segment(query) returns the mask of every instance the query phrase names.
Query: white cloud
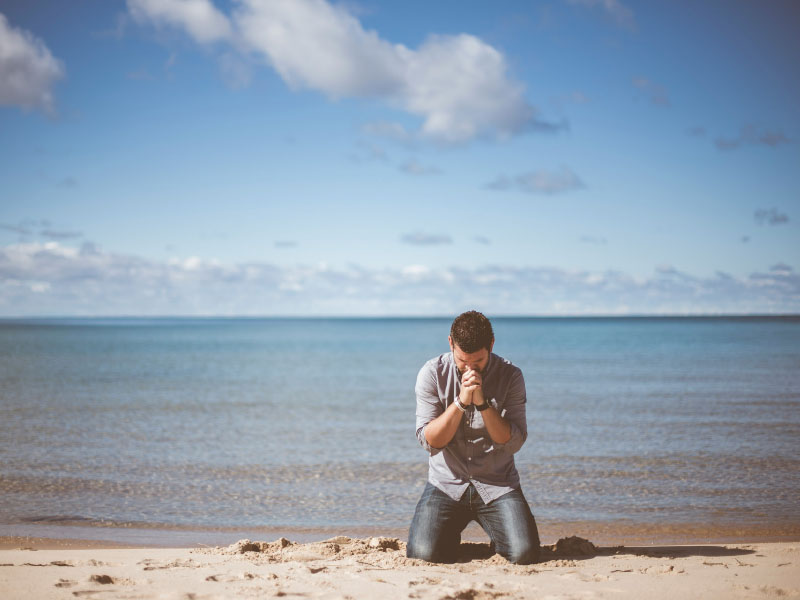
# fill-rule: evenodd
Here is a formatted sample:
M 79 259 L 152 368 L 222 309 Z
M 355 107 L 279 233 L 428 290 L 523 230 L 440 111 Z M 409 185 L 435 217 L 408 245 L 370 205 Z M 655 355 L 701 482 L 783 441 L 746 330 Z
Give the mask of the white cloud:
M 335 98 L 354 96 L 379 96 L 395 93 L 402 83 L 403 75 L 402 46 L 396 47 L 380 38 L 375 32 L 364 30 L 358 20 L 347 12 L 345 8 L 333 6 L 322 0 L 244 0 L 235 15 L 243 40 L 252 48 L 262 53 L 288 84 L 295 88 L 308 88 L 321 91 Z
M 230 23 L 227 17 L 217 9 L 210 0 L 127 0 L 127 5 L 132 16 L 139 22 L 149 21 L 157 25 L 164 25 L 177 26 L 185 29 L 197 42 L 206 43 L 229 39 L 232 32 Z
M 63 64 L 53 56 L 45 44 L 26 30 L 12 27 L 4 15 L 0 12 L 0 105 L 18 106 L 28 110 L 37 109 L 51 115 L 56 112 L 51 88 L 56 81 L 64 76 Z
M 534 110 L 524 99 L 522 85 L 508 78 L 505 58 L 499 51 L 474 36 L 463 34 L 456 36 L 432 36 L 415 52 L 403 51 L 407 61 L 405 84 L 398 101 L 405 109 L 424 118 L 422 133 L 430 137 L 447 142 L 462 142 L 478 136 L 489 135 L 502 138 L 521 132 L 531 125 L 535 115 Z
M 743 278 L 719 272 L 711 277 L 696 277 L 669 265 L 661 266 L 648 278 L 638 278 L 616 271 L 591 271 L 541 267 L 486 266 L 471 268 L 436 268 L 419 264 L 398 268 L 370 269 L 353 265 L 341 269 L 328 265 L 280 267 L 266 263 L 226 264 L 198 257 L 161 262 L 107 252 L 85 242 L 80 248 L 50 242 L 0 246 L 0 315 L 186 315 L 203 314 L 242 315 L 453 314 L 465 305 L 484 306 L 493 314 L 642 314 L 797 313 L 800 309 L 800 275 L 790 266 L 782 263 Z
M 184 28 L 200 43 L 229 38 L 234 49 L 253 52 L 264 58 L 293 89 L 312 89 L 333 98 L 376 98 L 392 107 L 419 117 L 422 121 L 419 132 L 422 137 L 443 143 L 462 143 L 478 137 L 504 138 L 527 130 L 558 131 L 564 127 L 538 121 L 535 109 L 525 101 L 523 86 L 509 77 L 507 61 L 500 51 L 472 35 L 432 35 L 416 49 L 389 42 L 374 31 L 365 29 L 345 5 L 334 5 L 324 0 L 240 0 L 230 20 L 206 0 L 127 0 L 131 13 L 140 21 L 148 20 Z M 391 127 L 392 136 L 405 136 L 404 128 Z

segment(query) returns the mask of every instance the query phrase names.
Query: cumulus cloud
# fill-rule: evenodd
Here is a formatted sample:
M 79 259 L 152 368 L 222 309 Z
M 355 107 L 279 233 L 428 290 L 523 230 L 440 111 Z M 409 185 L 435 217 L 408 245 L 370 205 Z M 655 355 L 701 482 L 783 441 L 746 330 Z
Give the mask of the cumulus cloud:
M 433 234 L 417 232 L 416 233 L 406 234 L 401 237 L 401 241 L 404 243 L 414 245 L 436 245 L 451 244 L 453 239 L 448 235 L 440 234 Z
M 662 86 L 644 77 L 635 77 L 633 80 L 633 85 L 645 93 L 653 104 L 664 106 L 670 106 L 670 103 L 667 90 Z
M 779 225 L 789 223 L 789 217 L 787 214 L 779 212 L 775 207 L 770 209 L 757 209 L 754 213 L 754 220 L 760 225 Z
M 718 137 L 713 141 L 718 150 L 733 150 L 743 146 L 757 146 L 761 145 L 774 148 L 790 142 L 789 138 L 779 131 L 765 130 L 752 125 L 747 125 L 741 129 L 739 136 L 727 138 L 725 137 Z
M 602 9 L 608 17 L 621 27 L 633 30 L 637 29 L 634 15 L 632 11 L 618 0 L 566 0 L 569 4 L 586 6 L 587 7 L 598 7 Z
M 217 9 L 210 0 L 127 0 L 128 9 L 135 20 L 139 22 L 150 22 L 157 25 L 177 26 L 186 30 L 197 42 L 206 43 L 229 39 L 232 32 L 230 23 L 227 17 Z
M 432 166 L 426 166 L 421 164 L 415 159 L 411 159 L 400 166 L 400 170 L 406 174 L 419 176 L 440 174 L 443 172 L 438 167 Z
M 564 167 L 556 171 L 539 170 L 527 172 L 511 177 L 504 174 L 499 175 L 495 180 L 485 184 L 485 188 L 496 191 L 503 191 L 513 189 L 526 193 L 551 195 L 585 187 L 581 179 L 568 168 Z
M 492 307 L 493 314 L 648 314 L 797 313 L 800 309 L 800 275 L 782 262 L 767 270 L 739 278 L 720 271 L 711 277 L 696 277 L 667 264 L 648 277 L 636 277 L 617 271 L 591 271 L 554 268 L 493 265 L 470 268 L 434 268 L 419 264 L 402 267 L 370 269 L 354 265 L 338 268 L 325 265 L 282 267 L 260 262 L 227 264 L 199 257 L 158 261 L 109 252 L 87 242 L 77 248 L 54 242 L 0 246 L 0 315 L 167 315 L 220 314 L 225 315 L 450 314 L 467 304 Z
M 64 76 L 64 68 L 61 62 L 55 58 L 45 44 L 28 31 L 11 26 L 6 17 L 0 12 L 0 105 L 21 107 L 26 110 L 38 109 L 49 115 L 55 115 L 55 106 L 52 91 L 52 87 L 56 81 Z
M 128 0 L 129 8 L 135 19 L 184 28 L 200 43 L 228 40 L 236 51 L 255 53 L 273 67 L 291 88 L 316 90 L 332 98 L 373 98 L 422 119 L 418 135 L 442 143 L 463 143 L 478 137 L 504 138 L 527 131 L 559 131 L 566 125 L 549 123 L 538 118 L 537 111 L 525 100 L 523 85 L 509 76 L 507 60 L 500 51 L 475 36 L 467 34 L 430 36 L 416 49 L 385 40 L 375 31 L 367 30 L 344 4 L 333 5 L 325 0 L 240 0 L 230 17 L 225 16 L 208 0 Z M 409 135 L 404 128 L 392 125 L 389 132 L 398 137 Z

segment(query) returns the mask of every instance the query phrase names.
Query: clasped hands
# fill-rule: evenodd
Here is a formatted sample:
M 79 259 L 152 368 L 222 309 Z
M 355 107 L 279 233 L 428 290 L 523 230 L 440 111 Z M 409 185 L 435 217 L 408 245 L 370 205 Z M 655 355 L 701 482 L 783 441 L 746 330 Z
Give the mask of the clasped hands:
M 459 399 L 462 405 L 467 406 L 471 404 L 478 406 L 482 406 L 485 402 L 482 389 L 482 379 L 479 372 L 469 368 L 462 374 L 461 385 L 461 390 L 459 395 Z

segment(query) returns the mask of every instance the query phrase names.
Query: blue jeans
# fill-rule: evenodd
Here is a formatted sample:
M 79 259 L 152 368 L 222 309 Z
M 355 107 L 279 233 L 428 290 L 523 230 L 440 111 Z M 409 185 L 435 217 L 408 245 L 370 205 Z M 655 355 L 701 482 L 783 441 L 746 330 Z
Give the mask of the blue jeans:
M 433 562 L 452 562 L 456 560 L 462 530 L 473 520 L 477 521 L 490 537 L 496 552 L 511 562 L 518 564 L 529 564 L 538 561 L 540 544 L 536 522 L 520 489 L 514 490 L 487 504 L 483 502 L 474 486 L 470 485 L 458 502 L 428 482 L 417 505 L 410 529 L 406 556 Z

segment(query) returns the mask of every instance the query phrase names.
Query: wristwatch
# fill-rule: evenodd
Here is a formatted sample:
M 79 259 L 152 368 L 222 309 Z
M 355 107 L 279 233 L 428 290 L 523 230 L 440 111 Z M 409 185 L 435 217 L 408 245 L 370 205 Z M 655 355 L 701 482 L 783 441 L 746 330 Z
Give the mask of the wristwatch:
M 484 403 L 481 405 L 475 405 L 475 409 L 480 412 L 481 412 L 489 408 L 489 406 L 490 406 L 488 401 L 484 399 Z

